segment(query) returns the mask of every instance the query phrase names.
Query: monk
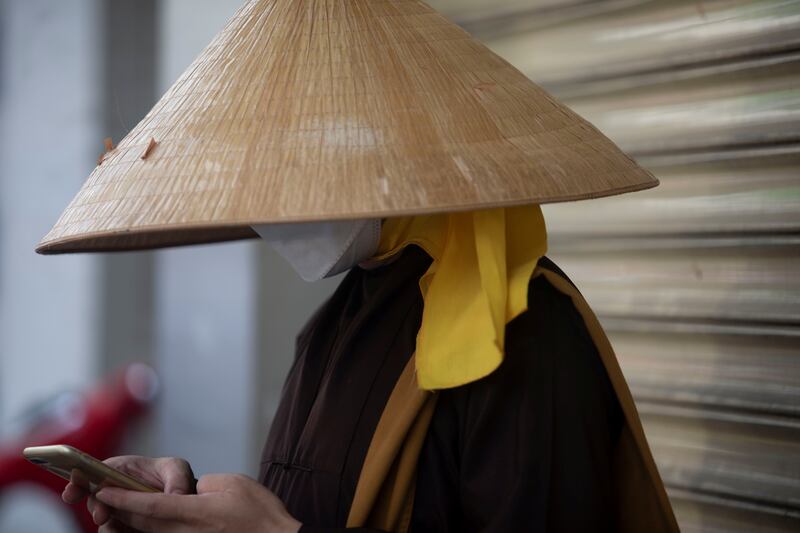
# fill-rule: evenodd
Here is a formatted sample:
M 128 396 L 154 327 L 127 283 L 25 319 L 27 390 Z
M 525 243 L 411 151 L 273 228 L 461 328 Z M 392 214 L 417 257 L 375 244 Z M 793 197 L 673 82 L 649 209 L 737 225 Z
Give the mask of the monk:
M 617 364 L 598 323 L 571 282 L 544 254 L 547 239 L 538 206 L 463 214 L 254 228 L 308 281 L 350 270 L 333 295 L 313 316 L 298 337 L 296 356 L 265 446 L 258 481 L 240 475 L 205 475 L 196 481 L 188 462 L 177 458 L 114 457 L 105 462 L 165 491 L 157 496 L 107 487 L 89 498 L 88 505 L 101 532 L 258 531 L 280 532 L 369 531 L 676 531 L 675 523 Z M 462 347 L 457 360 L 441 362 L 456 341 L 448 331 L 460 332 L 471 345 L 481 346 L 482 313 L 449 302 L 497 300 L 499 292 L 523 304 L 492 342 L 503 341 L 500 357 Z M 71 483 L 65 489 L 63 499 L 72 504 L 88 495 Z M 507 225 L 495 238 L 505 246 L 476 246 L 492 237 L 489 226 Z M 494 279 L 484 272 L 501 263 L 507 274 Z M 439 316 L 426 314 L 426 305 L 439 312 Z
M 249 0 L 147 115 L 117 146 L 111 146 L 36 251 L 46 254 L 153 249 L 260 237 L 287 259 L 301 277 L 310 281 L 347 271 L 339 287 L 298 336 L 295 359 L 265 445 L 258 479 L 229 475 L 194 476 L 185 459 L 118 457 L 107 462 L 163 490 L 159 495 L 104 488 L 87 499 L 100 531 L 191 532 L 378 531 L 565 531 L 672 532 L 678 529 L 629 391 L 603 329 L 572 282 L 549 259 L 541 204 L 589 199 L 654 188 L 659 181 L 595 128 L 465 31 L 420 0 Z M 72 483 L 64 490 L 64 501 L 77 502 L 88 495 Z

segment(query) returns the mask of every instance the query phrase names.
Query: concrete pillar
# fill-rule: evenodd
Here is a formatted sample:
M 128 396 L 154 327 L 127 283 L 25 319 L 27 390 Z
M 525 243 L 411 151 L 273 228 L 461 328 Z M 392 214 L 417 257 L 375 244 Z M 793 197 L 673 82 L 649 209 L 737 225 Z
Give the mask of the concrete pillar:
M 158 415 L 156 453 L 183 456 L 191 462 L 197 475 L 212 472 L 233 472 L 252 473 L 252 428 L 254 397 L 254 367 L 257 356 L 257 264 L 252 243 L 233 243 L 156 252 L 155 268 L 156 294 L 155 302 L 157 370 L 164 380 Z M 159 32 L 160 54 L 159 93 L 163 93 L 210 41 L 240 4 L 239 0 L 165 0 L 159 4 Z
M 114 0 L 102 4 L 102 27 L 105 37 L 102 84 L 103 120 L 103 137 L 111 137 L 116 144 L 141 120 L 154 104 L 156 99 L 157 42 L 156 33 L 157 0 Z M 99 278 L 103 325 L 98 332 L 101 356 L 100 371 L 104 374 L 132 361 L 152 363 L 153 339 L 153 253 L 128 253 L 102 254 L 100 264 L 101 272 Z M 133 451 L 144 453 L 138 442 Z

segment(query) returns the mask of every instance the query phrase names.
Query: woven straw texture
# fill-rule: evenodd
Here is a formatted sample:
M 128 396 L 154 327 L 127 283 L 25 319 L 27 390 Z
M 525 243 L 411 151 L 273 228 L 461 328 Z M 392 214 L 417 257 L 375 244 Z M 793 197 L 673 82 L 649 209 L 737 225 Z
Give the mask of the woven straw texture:
M 411 0 L 253 0 L 247 3 L 142 121 L 102 160 L 37 250 L 43 253 L 151 248 L 254 237 L 251 225 L 276 222 L 391 216 L 591 198 L 652 187 L 658 182 L 597 130 L 535 85 L 516 69 L 422 2 Z

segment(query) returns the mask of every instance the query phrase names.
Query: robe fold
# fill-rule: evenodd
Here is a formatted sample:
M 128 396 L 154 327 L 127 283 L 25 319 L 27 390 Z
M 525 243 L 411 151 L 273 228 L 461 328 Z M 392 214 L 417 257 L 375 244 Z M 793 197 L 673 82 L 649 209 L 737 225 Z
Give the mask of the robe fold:
M 505 361 L 487 378 L 456 388 L 429 393 L 416 387 L 413 356 L 423 305 L 418 283 L 432 259 L 417 246 L 409 246 L 394 261 L 370 271 L 355 267 L 298 336 L 296 357 L 262 455 L 260 481 L 278 496 L 307 533 L 342 531 L 559 531 L 677 532 L 678 528 L 649 450 L 633 402 L 605 335 L 588 307 L 564 274 L 549 259 L 541 259 L 528 287 L 528 309 L 506 326 Z

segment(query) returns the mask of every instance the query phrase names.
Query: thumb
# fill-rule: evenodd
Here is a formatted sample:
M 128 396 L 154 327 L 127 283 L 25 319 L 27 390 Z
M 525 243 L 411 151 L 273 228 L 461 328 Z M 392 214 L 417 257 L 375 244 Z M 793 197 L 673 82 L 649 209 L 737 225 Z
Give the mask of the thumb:
M 172 458 L 158 459 L 158 468 L 160 476 L 163 480 L 164 492 L 167 494 L 176 494 L 183 495 L 194 494 L 196 481 L 190 465 L 184 460 Z
M 214 492 L 220 492 L 232 489 L 241 482 L 239 481 L 245 476 L 240 476 L 232 474 L 209 474 L 201 477 L 197 482 L 197 494 L 202 494 Z
M 192 476 L 188 479 L 185 478 L 177 480 L 172 480 L 167 482 L 164 489 L 164 493 L 168 494 L 185 495 L 193 495 L 197 494 L 197 486 L 198 480 Z

